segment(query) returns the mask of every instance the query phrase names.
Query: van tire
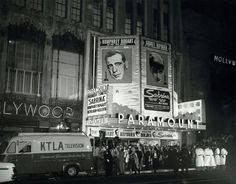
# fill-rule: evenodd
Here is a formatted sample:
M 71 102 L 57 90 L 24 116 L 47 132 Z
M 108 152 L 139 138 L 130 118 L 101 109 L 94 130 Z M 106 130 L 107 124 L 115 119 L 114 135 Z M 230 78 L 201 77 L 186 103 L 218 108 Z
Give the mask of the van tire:
M 65 170 L 65 172 L 66 176 L 73 177 L 77 176 L 79 171 L 79 169 L 77 165 L 68 165 Z

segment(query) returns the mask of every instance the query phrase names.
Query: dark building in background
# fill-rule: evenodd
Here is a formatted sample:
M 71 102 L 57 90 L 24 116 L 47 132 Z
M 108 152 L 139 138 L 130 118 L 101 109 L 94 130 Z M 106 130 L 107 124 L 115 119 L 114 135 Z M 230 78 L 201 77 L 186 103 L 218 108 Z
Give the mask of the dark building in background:
M 182 78 L 183 78 L 182 99 L 197 99 L 201 98 L 205 99 L 206 106 L 207 130 L 208 134 L 230 133 L 236 121 L 235 118 L 236 84 L 236 57 L 235 46 L 236 16 L 235 11 L 236 5 L 236 1 L 201 1 L 203 0 L 193 1 L 184 0 L 182 3 L 183 23 L 184 47 L 184 70 Z
M 22 130 L 23 131 L 48 131 L 48 127 L 55 127 L 61 122 L 69 123 L 72 129 L 81 128 L 84 120 L 83 113 L 86 109 L 85 108 L 86 93 L 88 89 L 96 87 L 96 69 L 94 63 L 96 56 L 97 36 L 124 35 L 140 35 L 172 44 L 173 63 L 175 67 L 174 84 L 174 90 L 181 95 L 181 73 L 183 65 L 182 47 L 183 41 L 182 36 L 181 1 L 157 0 L 144 1 L 140 0 L 55 0 L 51 1 L 41 0 L 2 0 L 0 3 L 1 12 L 0 21 L 0 80 L 0 124 L 1 132 Z

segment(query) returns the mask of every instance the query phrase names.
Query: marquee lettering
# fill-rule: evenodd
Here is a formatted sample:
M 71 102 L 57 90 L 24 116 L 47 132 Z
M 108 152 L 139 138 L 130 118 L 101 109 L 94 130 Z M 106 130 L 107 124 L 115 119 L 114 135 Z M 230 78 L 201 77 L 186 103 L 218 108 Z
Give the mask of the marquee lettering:
M 129 114 L 127 119 L 125 119 L 125 117 L 122 113 L 118 113 L 117 123 L 120 124 L 134 125 L 145 126 L 163 127 L 167 126 L 171 128 L 177 127 L 182 128 L 192 129 L 194 128 L 198 129 L 200 128 L 199 126 L 201 122 L 196 120 L 188 119 L 178 119 L 172 118 L 156 117 L 152 117 L 150 116 L 146 117 L 142 115 L 139 114 L 135 120 L 133 114 Z

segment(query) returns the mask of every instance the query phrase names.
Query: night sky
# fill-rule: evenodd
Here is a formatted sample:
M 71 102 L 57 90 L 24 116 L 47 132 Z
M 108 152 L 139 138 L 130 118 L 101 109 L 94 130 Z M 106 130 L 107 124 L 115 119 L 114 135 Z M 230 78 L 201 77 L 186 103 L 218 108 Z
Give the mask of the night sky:
M 183 2 L 183 26 L 185 43 L 184 47 L 188 49 L 190 61 L 190 76 L 192 94 L 191 98 L 204 98 L 206 102 L 207 124 L 208 129 L 206 130 L 210 133 L 232 133 L 234 126 L 234 122 L 236 122 L 236 65 L 222 63 L 214 61 L 214 55 L 220 56 L 226 59 L 234 60 L 236 62 L 236 16 L 236 10 L 235 12 L 236 5 L 235 1 L 227 0 L 218 0 L 214 1 L 210 0 L 206 1 L 202 0 L 195 1 L 187 0 Z M 201 96 L 197 93 L 202 90 L 204 95 Z

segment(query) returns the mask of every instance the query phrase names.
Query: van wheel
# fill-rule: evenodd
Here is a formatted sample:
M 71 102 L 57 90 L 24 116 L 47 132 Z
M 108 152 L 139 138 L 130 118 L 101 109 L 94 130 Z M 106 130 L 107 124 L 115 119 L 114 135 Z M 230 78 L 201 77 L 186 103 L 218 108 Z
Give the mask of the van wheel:
M 68 166 L 67 166 L 65 170 L 65 174 L 70 177 L 74 177 L 78 175 L 79 168 L 77 167 L 79 166 L 74 165 L 70 165 Z

